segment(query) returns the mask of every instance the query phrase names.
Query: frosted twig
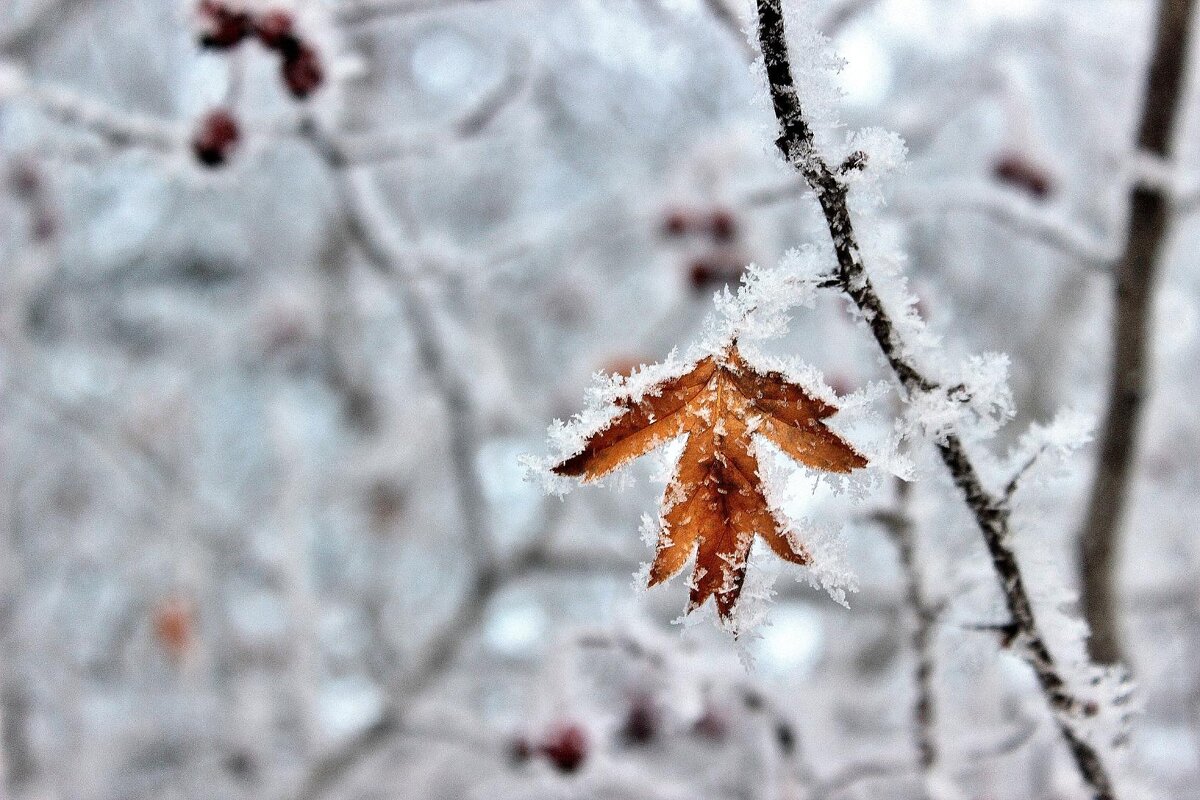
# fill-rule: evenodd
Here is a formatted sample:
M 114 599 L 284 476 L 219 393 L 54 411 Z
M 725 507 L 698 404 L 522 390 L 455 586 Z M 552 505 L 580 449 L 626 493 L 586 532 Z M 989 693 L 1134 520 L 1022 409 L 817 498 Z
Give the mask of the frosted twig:
M 482 624 L 493 597 L 505 586 L 535 568 L 550 545 L 557 517 L 550 517 L 544 534 L 535 535 L 528 544 L 508 560 L 496 560 L 475 572 L 465 597 L 453 614 L 423 647 L 419 660 L 404 673 L 398 683 L 392 687 L 386 708 L 375 722 L 335 750 L 316 760 L 294 790 L 280 795 L 279 800 L 315 800 L 337 785 L 355 766 L 379 751 L 405 730 L 405 701 L 423 691 L 452 665 L 465 645 L 471 640 Z
M 830 169 L 816 148 L 814 135 L 805 117 L 791 71 L 781 0 L 757 0 L 757 37 L 762 52 L 774 110 L 781 131 L 775 143 L 787 161 L 803 176 L 820 203 L 832 241 L 844 292 L 860 310 L 891 369 L 908 394 L 930 391 L 937 386 L 912 363 L 900 334 L 883 305 L 865 269 L 849 209 L 847 185 Z M 936 445 L 940 455 L 973 514 L 987 546 L 1013 623 L 1020 628 L 1025 644 L 1021 651 L 1034 671 L 1045 698 L 1057 715 L 1059 728 L 1082 777 L 1098 800 L 1113 800 L 1116 796 L 1111 779 L 1096 747 L 1076 730 L 1071 718 L 1080 712 L 1081 704 L 1071 692 L 1042 634 L 1011 542 L 1009 510 L 1000 498 L 987 490 L 959 435 L 951 428 Z
M 1120 245 L 1114 241 L 1098 240 L 1064 220 L 1033 208 L 1031 204 L 995 190 L 972 191 L 963 187 L 941 187 L 899 199 L 893 208 L 906 216 L 915 218 L 938 214 L 977 214 L 1003 227 L 1022 238 L 1038 242 L 1053 250 L 1061 253 L 1092 269 L 1107 271 L 1117 259 Z
M 346 26 L 362 25 L 383 20 L 418 14 L 439 12 L 462 6 L 481 5 L 498 0 L 349 0 L 339 3 L 334 10 L 336 22 Z
M 533 75 L 531 50 L 527 47 L 518 46 L 513 49 L 505 75 L 496 85 L 456 119 L 450 127 L 453 139 L 460 141 L 470 140 L 483 133 L 504 110 L 521 98 Z M 437 130 L 414 133 L 386 131 L 355 135 L 343 135 L 338 142 L 344 158 L 348 163 L 361 164 L 429 153 L 440 144 L 439 140 L 446 136 L 446 125 L 439 125 Z
M 1112 360 L 1106 415 L 1098 435 L 1099 454 L 1080 537 L 1081 601 L 1084 616 L 1091 627 L 1090 654 L 1098 661 L 1111 664 L 1121 660 L 1119 614 L 1113 587 L 1119 542 L 1141 427 L 1141 414 L 1150 372 L 1149 346 L 1152 335 L 1151 308 L 1171 215 L 1170 190 L 1159 182 L 1135 181 L 1131 190 L 1128 232 L 1124 250 L 1115 263 L 1113 289 L 1115 311 L 1112 328 Z M 1138 151 L 1165 160 L 1170 151 L 1186 75 L 1194 0 L 1160 0 L 1156 36 L 1148 73 L 1137 141 Z
M 45 36 L 63 24 L 75 10 L 87 5 L 88 0 L 49 0 L 33 13 L 25 13 L 24 18 L 0 31 L 0 53 L 7 55 L 25 56 Z
M 823 12 L 821 19 L 817 20 L 816 27 L 832 38 L 860 16 L 879 4 L 879 0 L 838 0 Z M 757 58 L 757 53 L 747 40 L 743 28 L 743 24 L 729 4 L 730 0 L 704 0 L 704 4 L 713 18 L 729 31 L 738 42 L 742 43 L 749 59 Z
M 485 514 L 487 503 L 476 465 L 477 426 L 467 386 L 451 368 L 433 316 L 433 310 L 408 280 L 394 281 L 406 304 L 411 329 L 423 368 L 441 394 L 447 412 L 452 467 L 467 544 L 475 557 L 475 569 L 465 598 L 423 651 L 417 663 L 404 673 L 390 692 L 390 704 L 378 720 L 341 748 L 317 762 L 291 797 L 297 800 L 318 798 L 360 761 L 386 744 L 403 725 L 402 700 L 419 692 L 452 664 L 464 643 L 480 625 L 493 595 L 513 578 L 536 567 L 549 549 L 559 514 L 546 514 L 544 529 L 513 557 L 505 561 L 495 552 Z M 393 278 L 406 272 L 398 263 L 400 250 L 386 236 L 387 226 L 375 217 L 361 187 L 352 180 L 351 169 L 337 143 L 321 133 L 314 123 L 303 130 L 337 180 L 347 235 L 381 274 Z
M 472 400 L 465 382 L 450 366 L 432 309 L 415 285 L 406 280 L 395 281 L 396 289 L 406 306 L 410 331 L 414 339 L 420 363 L 441 396 L 445 406 L 450 437 L 451 458 L 467 544 L 473 550 L 480 570 L 494 569 L 494 556 L 485 514 L 487 503 L 475 461 L 477 436 Z M 352 178 L 349 166 L 337 143 L 322 135 L 315 124 L 309 124 L 304 131 L 335 177 L 344 213 L 343 223 L 347 234 L 379 274 L 394 278 L 405 271 L 397 267 L 398 253 L 383 232 L 387 227 L 375 222 L 362 191 Z
M 187 140 L 184 127 L 170 121 L 123 111 L 83 96 L 65 87 L 32 84 L 19 68 L 0 63 L 0 71 L 9 70 L 9 76 L 1 74 L 0 87 L 0 99 L 19 98 L 27 100 L 52 120 L 88 132 L 102 140 L 106 146 L 118 148 L 138 147 L 167 153 L 178 148 Z
M 935 665 L 935 628 L 940 609 L 927 599 L 923 585 L 924 581 L 918 561 L 912 518 L 908 510 L 909 482 L 896 479 L 896 507 L 888 513 L 878 515 L 877 519 L 890 534 L 896 546 L 904 582 L 906 602 L 913 617 L 911 637 L 911 644 L 916 664 L 914 680 L 916 698 L 913 706 L 912 721 L 920 770 L 927 781 L 937 765 L 938 755 L 936 736 L 936 712 L 934 691 Z
M 1001 495 L 1003 502 L 1007 504 L 1011 502 L 1012 499 L 1019 487 L 1020 482 L 1029 471 L 1035 465 L 1037 461 L 1046 451 L 1046 447 L 1044 446 L 1037 449 L 1016 471 L 1005 487 Z
M 1043 244 L 1048 248 L 1072 258 L 1091 269 L 1107 271 L 1118 258 L 1120 246 L 1117 242 L 1098 239 L 1066 221 L 1033 208 L 1027 203 L 992 190 L 982 192 L 969 187 L 945 186 L 938 189 L 900 195 L 890 206 L 891 211 L 905 218 L 913 219 L 942 214 L 978 214 L 1005 228 L 1020 237 Z M 754 190 L 743 196 L 742 203 L 751 208 L 792 201 L 811 190 L 806 181 L 791 181 Z
M 852 764 L 841 769 L 829 778 L 821 782 L 814 790 L 811 796 L 813 800 L 828 800 L 839 795 L 862 781 L 900 776 L 910 774 L 914 767 L 907 761 L 892 761 L 876 760 Z

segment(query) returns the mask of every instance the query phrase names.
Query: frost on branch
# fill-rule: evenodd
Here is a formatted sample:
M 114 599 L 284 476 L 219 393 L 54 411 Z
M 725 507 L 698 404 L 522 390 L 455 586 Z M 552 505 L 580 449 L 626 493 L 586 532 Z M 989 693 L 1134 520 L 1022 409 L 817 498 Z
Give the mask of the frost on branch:
M 1008 357 L 1003 354 L 990 353 L 967 358 L 955 368 L 946 370 L 943 385 L 933 390 L 914 393 L 909 399 L 905 417 L 908 434 L 940 441 L 951 432 L 973 439 L 988 439 L 1014 415 L 1014 406 L 1008 382 Z

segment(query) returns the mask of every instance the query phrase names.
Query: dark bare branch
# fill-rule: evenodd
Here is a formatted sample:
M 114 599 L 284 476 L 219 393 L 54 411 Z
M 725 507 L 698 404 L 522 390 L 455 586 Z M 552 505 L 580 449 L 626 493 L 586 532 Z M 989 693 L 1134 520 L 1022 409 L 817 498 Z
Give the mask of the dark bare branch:
M 1129 226 L 1124 250 L 1116 263 L 1114 279 L 1114 317 L 1112 331 L 1112 361 L 1106 413 L 1099 435 L 1099 454 L 1079 543 L 1083 613 L 1093 632 L 1088 646 L 1093 658 L 1106 664 L 1123 660 L 1114 580 L 1121 534 L 1141 427 L 1141 413 L 1149 387 L 1150 369 L 1148 347 L 1152 333 L 1151 306 L 1170 221 L 1172 200 L 1164 187 L 1136 180 L 1131 191 Z M 1139 152 L 1157 159 L 1169 158 L 1187 63 L 1194 0 L 1160 0 L 1155 42 L 1147 79 L 1137 142 Z
M 792 76 L 781 0 L 757 0 L 757 31 L 780 135 L 775 142 L 786 160 L 804 177 L 823 210 L 837 260 L 843 289 L 864 316 L 882 352 L 902 386 L 910 394 L 932 390 L 937 386 L 913 364 L 897 331 L 866 273 L 847 201 L 848 189 L 816 149 L 813 133 L 806 120 Z M 1097 800 L 1113 800 L 1117 795 L 1097 749 L 1078 732 L 1072 718 L 1082 713 L 1081 703 L 1073 696 L 1042 634 L 1011 543 L 1009 511 L 1001 498 L 987 491 L 960 437 L 952 430 L 937 445 L 940 455 L 975 518 L 991 557 L 1012 621 L 1021 630 L 1022 654 L 1035 673 L 1043 694 L 1058 718 L 1058 726 L 1082 777 Z

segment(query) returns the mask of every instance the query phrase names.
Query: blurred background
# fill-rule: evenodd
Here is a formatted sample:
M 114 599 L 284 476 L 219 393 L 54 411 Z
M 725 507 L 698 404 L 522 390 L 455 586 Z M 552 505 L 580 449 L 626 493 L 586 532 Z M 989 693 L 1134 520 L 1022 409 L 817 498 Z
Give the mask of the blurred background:
M 901 491 L 888 479 L 860 503 L 813 489 L 804 513 L 836 527 L 861 589 L 843 609 L 791 567 L 782 570 L 760 635 L 739 645 L 706 625 L 680 631 L 686 580 L 642 592 L 632 576 L 653 551 L 638 532 L 658 506 L 663 459 L 633 466 L 630 485 L 545 496 L 517 459 L 546 452 L 546 424 L 578 411 L 594 372 L 624 372 L 694 342 L 719 288 L 736 283 L 747 262 L 775 265 L 789 247 L 829 241 L 814 203 L 773 151 L 774 121 L 751 68 L 741 0 L 388 0 L 235 3 L 146 0 L 5 0 L 0 6 L 0 703 L 2 796 L 19 799 L 216 798 L 747 798 L 1078 798 L 1086 796 L 1028 667 L 1002 645 L 1003 606 L 977 528 L 928 452 L 915 450 L 919 479 Z M 951 355 L 1007 352 L 1016 417 L 977 452 L 1000 487 L 1021 434 L 1065 405 L 1100 416 L 1107 398 L 1113 264 L 1125 239 L 1132 153 L 1157 5 L 1143 0 L 812 0 L 801 11 L 841 54 L 842 123 L 896 130 L 909 146 L 908 168 L 881 179 L 886 200 L 871 225 L 902 250 L 921 313 Z M 1197 92 L 1189 79 L 1179 104 L 1171 222 L 1153 298 L 1152 375 L 1116 577 L 1123 651 L 1138 687 L 1112 768 L 1132 797 L 1193 799 L 1200 791 L 1200 547 L 1195 536 L 1200 435 Z M 1030 470 L 1015 501 L 1017 540 L 1049 618 L 1075 612 L 1076 543 L 1096 457 L 1090 446 L 1068 461 Z M 833 295 L 799 314 L 776 351 L 815 364 L 841 395 L 888 378 L 869 337 Z M 896 397 L 877 393 L 858 433 L 881 440 L 891 432 Z

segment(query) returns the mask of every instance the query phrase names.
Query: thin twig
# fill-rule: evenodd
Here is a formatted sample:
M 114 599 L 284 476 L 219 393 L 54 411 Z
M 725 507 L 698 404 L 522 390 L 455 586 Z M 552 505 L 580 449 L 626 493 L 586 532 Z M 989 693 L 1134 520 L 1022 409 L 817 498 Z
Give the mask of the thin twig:
M 910 394 L 930 391 L 937 386 L 911 362 L 905 345 L 866 273 L 847 201 L 848 187 L 829 167 L 815 147 L 814 135 L 806 120 L 792 76 L 781 0 L 757 0 L 757 32 L 780 134 L 775 142 L 786 160 L 805 178 L 822 208 L 837 259 L 843 292 L 850 297 L 863 315 L 882 352 L 904 389 Z M 1117 795 L 1098 750 L 1076 730 L 1072 720 L 1083 708 L 1071 692 L 1042 634 L 1011 541 L 1009 508 L 985 488 L 961 438 L 952 429 L 937 445 L 938 451 L 975 518 L 989 552 L 1012 620 L 1021 629 L 1022 655 L 1034 671 L 1046 700 L 1055 712 L 1060 729 L 1082 777 L 1097 800 L 1113 800 Z
M 186 139 L 186 130 L 176 123 L 117 109 L 86 97 L 66 87 L 30 83 L 20 68 L 0 62 L 0 72 L 7 68 L 13 70 L 12 85 L 0 95 L 0 99 L 21 99 L 29 101 L 43 114 L 54 121 L 89 133 L 100 139 L 106 146 L 118 148 L 138 147 L 163 152 L 170 152 L 178 148 Z
M 465 538 L 475 554 L 477 565 L 481 570 L 487 569 L 494 559 L 485 511 L 487 503 L 475 460 L 478 437 L 472 399 L 465 381 L 451 366 L 434 317 L 433 309 L 416 286 L 405 280 L 392 281 L 406 306 L 406 316 L 422 367 L 443 399 L 450 436 L 450 453 Z M 334 140 L 323 137 L 316 125 L 308 125 L 305 130 L 337 181 L 347 234 L 375 269 L 382 275 L 392 278 L 404 271 L 396 267 L 397 255 L 379 227 L 373 224 L 361 190 L 355 185 L 346 160 Z
M 25 14 L 24 18 L 0 31 L 0 54 L 11 57 L 26 58 L 42 40 L 63 26 L 77 11 L 88 5 L 88 0 L 50 0 L 34 12 Z
M 1003 502 L 1007 505 L 1011 503 L 1013 497 L 1020 486 L 1020 482 L 1033 467 L 1037 461 L 1046 451 L 1047 447 L 1043 446 L 1030 455 L 1027 459 L 1015 472 L 1006 485 L 1001 495 Z
M 949 184 L 915 194 L 900 194 L 889 206 L 892 212 L 910 221 L 953 214 L 975 214 L 1003 227 L 1017 236 L 1035 242 L 1075 260 L 1085 267 L 1098 272 L 1107 272 L 1118 259 L 1120 245 L 1093 236 L 1062 219 L 1035 208 L 1031 204 L 995 190 L 981 192 L 974 187 Z M 743 195 L 742 203 L 752 209 L 793 201 L 811 190 L 805 181 L 791 180 L 777 185 L 755 189 Z
M 916 663 L 914 674 L 915 700 L 913 704 L 912 723 L 920 770 L 927 781 L 937 765 L 938 751 L 936 738 L 935 675 L 935 628 L 940 610 L 926 598 L 921 571 L 917 556 L 912 517 L 907 508 L 911 488 L 907 481 L 896 479 L 896 507 L 891 513 L 879 518 L 895 543 L 903 576 L 906 602 L 912 615 L 911 645 Z
M 1117 260 L 1120 244 L 1095 237 L 1073 225 L 1066 220 L 1049 214 L 1007 192 L 988 190 L 984 192 L 953 184 L 939 186 L 912 196 L 902 196 L 894 206 L 894 210 L 911 218 L 950 214 L 976 214 L 1001 226 L 1022 238 L 1037 242 L 1096 271 L 1107 272 Z
M 1164 187 L 1137 180 L 1131 190 L 1129 227 L 1125 248 L 1115 266 L 1112 348 L 1113 356 L 1106 414 L 1099 436 L 1099 455 L 1080 538 L 1081 602 L 1084 616 L 1091 627 L 1090 654 L 1098 661 L 1111 664 L 1122 660 L 1119 615 L 1113 586 L 1123 520 L 1141 428 L 1141 412 L 1149 384 L 1149 343 L 1152 335 L 1151 306 L 1171 214 L 1171 197 Z M 1194 0 L 1160 0 L 1154 49 L 1148 74 L 1137 142 L 1138 151 L 1163 160 L 1169 156 L 1186 72 Z
M 486 131 L 501 114 L 524 95 L 534 76 L 533 64 L 534 56 L 529 46 L 515 45 L 510 54 L 508 67 L 500 81 L 477 100 L 450 125 L 452 143 L 461 143 L 475 138 Z M 346 162 L 356 164 L 374 163 L 411 156 L 428 154 L 436 148 L 445 146 L 446 124 L 440 124 L 434 129 L 423 131 L 376 131 L 366 134 L 340 136 L 339 147 Z
M 349 0 L 338 4 L 334 12 L 337 23 L 344 26 L 358 26 L 390 19 L 425 13 L 435 13 L 466 6 L 480 5 L 497 0 Z
M 452 663 L 462 645 L 479 626 L 491 599 L 505 578 L 524 561 L 503 567 L 495 554 L 486 514 L 486 498 L 476 464 L 477 428 L 471 399 L 464 380 L 451 368 L 430 308 L 415 286 L 404 280 L 394 281 L 406 304 L 407 317 L 423 369 L 443 399 L 450 439 L 450 458 L 464 536 L 476 563 L 466 598 L 425 648 L 416 664 L 407 670 L 391 692 L 392 702 L 378 720 L 341 748 L 316 762 L 291 797 L 297 800 L 319 797 L 357 764 L 389 742 L 402 723 L 401 699 L 419 692 Z M 340 197 L 345 233 L 380 274 L 395 278 L 397 256 L 367 211 L 344 155 L 334 140 L 323 135 L 314 123 L 303 130 L 335 178 Z M 522 559 L 533 560 L 533 549 L 522 555 Z

